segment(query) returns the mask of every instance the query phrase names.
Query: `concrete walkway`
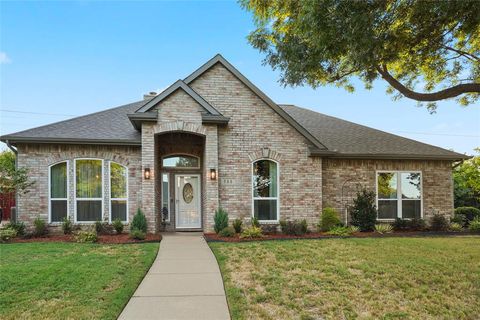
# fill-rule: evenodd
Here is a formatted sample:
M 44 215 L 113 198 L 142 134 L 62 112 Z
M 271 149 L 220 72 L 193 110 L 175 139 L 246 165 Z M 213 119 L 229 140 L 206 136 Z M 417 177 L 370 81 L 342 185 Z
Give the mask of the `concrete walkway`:
M 200 233 L 164 233 L 159 252 L 152 266 L 121 314 L 119 319 L 223 319 L 230 319 L 222 278 L 216 259 Z

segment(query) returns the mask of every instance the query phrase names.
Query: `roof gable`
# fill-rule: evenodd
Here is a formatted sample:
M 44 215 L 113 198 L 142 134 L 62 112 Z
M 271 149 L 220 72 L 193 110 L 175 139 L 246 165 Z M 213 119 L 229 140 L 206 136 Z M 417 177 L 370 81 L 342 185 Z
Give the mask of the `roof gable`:
M 326 146 L 322 144 L 319 140 L 301 125 L 297 121 L 281 108 L 272 100 L 241 73 L 221 55 L 219 53 L 183 80 L 187 85 L 193 82 L 197 78 L 216 64 L 220 63 L 246 86 L 251 90 L 263 101 L 286 121 L 290 125 L 293 127 L 310 142 L 314 145 L 315 149 L 314 151 L 319 154 L 323 152 L 327 153 L 331 153 Z

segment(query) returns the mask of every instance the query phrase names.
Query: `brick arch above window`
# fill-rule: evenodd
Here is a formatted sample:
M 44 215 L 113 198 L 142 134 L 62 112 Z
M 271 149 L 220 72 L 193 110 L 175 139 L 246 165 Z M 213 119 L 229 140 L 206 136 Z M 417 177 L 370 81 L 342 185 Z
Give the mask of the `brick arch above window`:
M 248 156 L 251 162 L 253 162 L 262 159 L 270 159 L 279 162 L 281 161 L 282 157 L 281 153 L 280 153 L 269 148 L 262 148 L 252 152 L 248 153 Z
M 189 122 L 179 121 L 172 121 L 168 122 L 161 122 L 157 124 L 154 128 L 154 134 L 169 132 L 187 132 L 199 135 L 206 136 L 207 134 L 207 129 L 202 125 Z

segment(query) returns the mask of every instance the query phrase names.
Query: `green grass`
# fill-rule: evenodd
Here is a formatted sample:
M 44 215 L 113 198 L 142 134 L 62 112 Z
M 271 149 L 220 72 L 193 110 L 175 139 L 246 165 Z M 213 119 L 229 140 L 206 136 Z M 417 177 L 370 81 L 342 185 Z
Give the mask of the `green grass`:
M 0 245 L 0 319 L 116 319 L 151 265 L 158 250 L 158 243 L 115 245 L 60 243 L 20 243 Z
M 245 243 L 210 243 L 219 263 L 224 278 L 228 301 L 233 319 L 479 319 L 480 311 L 480 237 L 453 237 L 449 238 L 403 238 L 276 241 Z

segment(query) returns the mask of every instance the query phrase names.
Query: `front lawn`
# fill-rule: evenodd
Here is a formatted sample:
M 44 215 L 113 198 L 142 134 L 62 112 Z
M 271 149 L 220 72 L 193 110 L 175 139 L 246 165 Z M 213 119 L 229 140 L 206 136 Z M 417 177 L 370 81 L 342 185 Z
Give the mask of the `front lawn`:
M 248 243 L 210 243 L 221 267 L 233 319 L 427 319 L 477 319 L 480 312 L 480 237 L 351 239 L 271 241 Z
M 158 243 L 113 245 L 64 243 L 21 243 L 0 245 L 0 319 L 116 319 L 151 265 L 159 247 Z

